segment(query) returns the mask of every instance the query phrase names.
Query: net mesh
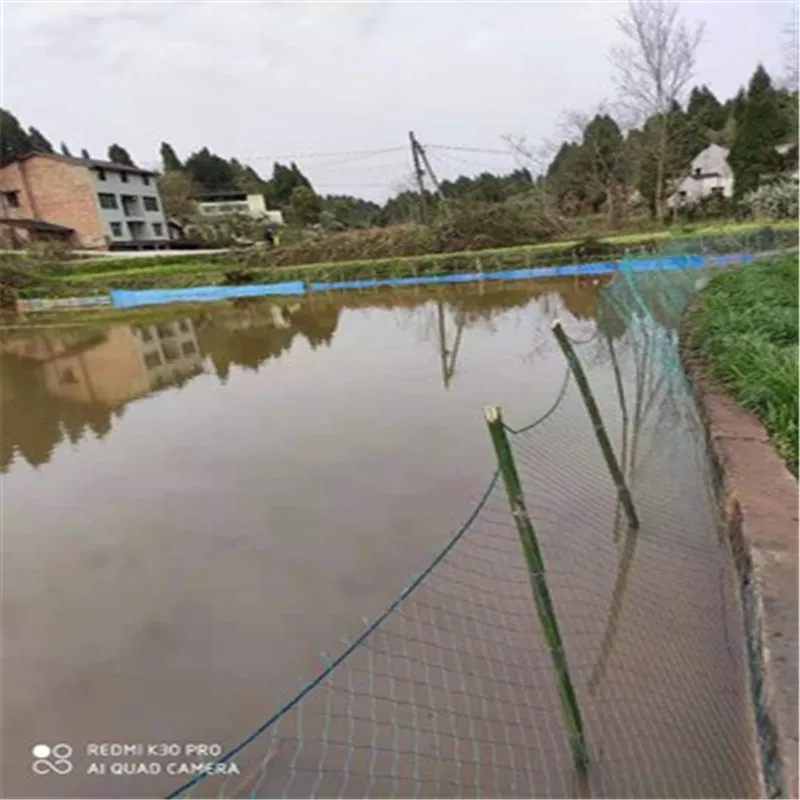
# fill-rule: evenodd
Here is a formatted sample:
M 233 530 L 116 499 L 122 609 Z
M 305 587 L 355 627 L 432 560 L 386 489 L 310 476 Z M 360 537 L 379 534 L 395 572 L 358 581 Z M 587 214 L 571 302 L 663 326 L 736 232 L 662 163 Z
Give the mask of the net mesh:
M 170 797 L 747 797 L 761 793 L 754 728 L 748 697 L 744 635 L 731 555 L 717 523 L 701 428 L 677 355 L 676 330 L 681 314 L 711 270 L 694 263 L 684 269 L 639 272 L 625 264 L 601 293 L 594 335 L 575 343 L 642 524 L 635 531 L 628 524 L 576 382 L 565 366 L 563 385 L 549 411 L 533 424 L 507 429 L 540 548 L 584 727 L 590 765 L 585 773 L 574 768 L 550 659 L 537 619 L 528 572 L 502 483 L 496 473 L 470 518 L 423 574 L 295 698 L 222 760 L 237 763 L 237 775 L 198 775 Z

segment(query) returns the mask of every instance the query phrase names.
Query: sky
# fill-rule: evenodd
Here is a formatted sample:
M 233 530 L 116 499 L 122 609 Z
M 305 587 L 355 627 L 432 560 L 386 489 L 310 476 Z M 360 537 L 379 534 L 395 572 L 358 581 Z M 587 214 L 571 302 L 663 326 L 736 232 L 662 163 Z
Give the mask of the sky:
M 26 126 L 37 126 L 55 145 L 64 140 L 75 154 L 85 147 L 95 157 L 104 157 L 110 143 L 120 143 L 143 166 L 157 166 L 160 141 L 170 141 L 181 158 L 204 146 L 225 157 L 237 157 L 268 177 L 274 160 L 295 160 L 322 194 L 353 194 L 380 201 L 407 185 L 411 174 L 408 130 L 426 147 L 439 179 L 489 170 L 503 172 L 518 166 L 502 136 L 523 137 L 536 149 L 557 139 L 565 110 L 589 112 L 616 96 L 608 51 L 622 40 L 614 19 L 626 8 L 620 2 L 475 2 L 389 2 L 309 2 L 163 1 L 2 0 L 0 102 Z M 705 22 L 705 36 L 698 54 L 695 83 L 706 83 L 723 100 L 735 93 L 761 61 L 773 76 L 783 74 L 783 27 L 793 19 L 793 3 L 758 0 L 683 2 L 680 11 L 690 23 Z

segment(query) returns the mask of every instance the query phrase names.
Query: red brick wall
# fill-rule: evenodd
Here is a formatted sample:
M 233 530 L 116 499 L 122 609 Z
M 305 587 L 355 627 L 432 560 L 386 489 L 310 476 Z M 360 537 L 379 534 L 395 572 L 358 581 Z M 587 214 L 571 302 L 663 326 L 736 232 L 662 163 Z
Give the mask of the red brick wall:
M 93 187 L 87 170 L 81 166 L 43 156 L 35 156 L 0 169 L 0 191 L 19 191 L 20 208 L 6 208 L 2 214 L 9 218 L 21 218 L 34 219 L 67 226 L 75 230 L 73 245 L 80 248 L 107 248 L 107 242 Z

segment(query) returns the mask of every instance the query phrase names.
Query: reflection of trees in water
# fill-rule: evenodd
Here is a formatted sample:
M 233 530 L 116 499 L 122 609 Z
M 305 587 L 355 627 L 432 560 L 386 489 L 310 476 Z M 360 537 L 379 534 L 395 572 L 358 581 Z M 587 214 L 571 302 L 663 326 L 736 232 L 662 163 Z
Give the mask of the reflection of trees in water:
M 73 403 L 56 397 L 46 391 L 39 364 L 12 356 L 4 356 L 2 360 L 2 380 L 10 387 L 10 391 L 4 392 L 0 418 L 2 425 L 0 432 L 0 453 L 1 467 L 4 473 L 15 458 L 20 457 L 36 468 L 48 462 L 57 446 L 66 439 L 75 444 L 91 431 L 100 439 L 111 430 L 111 410 L 100 404 Z
M 210 358 L 217 376 L 223 383 L 227 380 L 232 365 L 256 371 L 267 361 L 276 360 L 288 352 L 297 336 L 304 337 L 312 349 L 325 345 L 330 345 L 338 325 L 340 307 L 332 304 L 322 304 L 294 309 L 283 308 L 283 317 L 290 323 L 288 328 L 276 327 L 273 315 L 273 304 L 252 305 L 246 310 L 216 315 L 208 314 L 195 322 L 200 353 Z

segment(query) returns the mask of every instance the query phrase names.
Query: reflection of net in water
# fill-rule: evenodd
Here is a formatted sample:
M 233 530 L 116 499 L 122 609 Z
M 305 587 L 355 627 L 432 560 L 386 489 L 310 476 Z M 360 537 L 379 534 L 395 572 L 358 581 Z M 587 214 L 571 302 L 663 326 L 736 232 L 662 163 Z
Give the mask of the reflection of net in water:
M 568 373 L 554 406 L 540 421 L 513 434 L 511 442 L 546 567 L 547 576 L 583 721 L 590 764 L 584 779 L 575 772 L 562 720 L 552 668 L 535 614 L 528 573 L 503 489 L 496 475 L 473 516 L 421 578 L 302 694 L 231 755 L 241 775 L 208 776 L 175 794 L 268 797 L 565 797 L 741 797 L 759 794 L 751 716 L 747 704 L 741 622 L 726 543 L 719 538 L 704 463 L 700 428 L 675 359 L 674 323 L 690 294 L 687 274 L 679 273 L 671 285 L 658 275 L 664 327 L 657 325 L 646 295 L 653 284 L 620 274 L 605 292 L 596 337 L 577 348 L 634 498 L 641 527 L 630 531 L 576 385 Z

